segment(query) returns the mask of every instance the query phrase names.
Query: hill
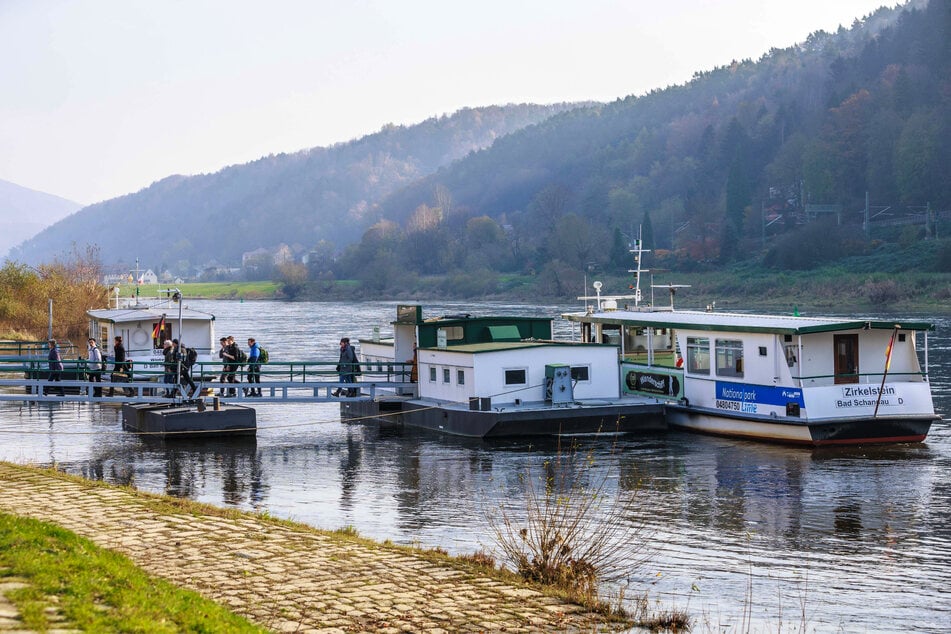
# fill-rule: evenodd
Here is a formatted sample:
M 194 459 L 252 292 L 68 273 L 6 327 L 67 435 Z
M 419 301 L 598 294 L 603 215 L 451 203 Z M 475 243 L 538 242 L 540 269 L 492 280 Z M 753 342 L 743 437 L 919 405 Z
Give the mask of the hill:
M 0 222 L 4 229 L 0 236 L 0 258 L 4 257 L 11 248 L 37 234 L 42 230 L 81 208 L 80 204 L 54 195 L 29 189 L 7 181 L 0 180 Z
M 533 274 L 553 289 L 580 288 L 583 272 L 629 269 L 628 245 L 643 226 L 645 245 L 655 251 L 652 264 L 681 270 L 720 267 L 748 259 L 778 269 L 800 269 L 871 251 L 878 243 L 934 239 L 940 223 L 951 217 L 951 181 L 945 176 L 951 153 L 951 3 L 915 1 L 894 9 L 883 8 L 834 33 L 816 32 L 799 45 L 697 74 L 690 83 L 564 113 L 499 140 L 495 144 L 388 196 L 381 204 L 386 220 L 370 230 L 339 263 L 335 274 L 398 288 L 413 284 L 412 275 L 465 272 L 483 276 L 489 289 L 501 274 Z M 928 265 L 932 271 L 951 260 L 939 254 Z
M 22 262 L 35 264 L 77 246 L 81 251 L 88 243 L 98 247 L 104 263 L 130 262 L 137 257 L 146 267 L 188 275 L 194 266 L 213 261 L 232 266 L 240 265 L 242 253 L 261 247 L 273 248 L 284 242 L 299 252 L 307 252 L 324 240 L 337 249 L 359 237 L 379 216 L 376 201 L 395 189 L 419 179 L 509 133 L 576 106 L 568 104 L 551 105 L 512 105 L 467 109 L 410 126 L 386 126 L 377 133 L 350 142 L 288 154 L 271 155 L 247 164 L 227 167 L 214 174 L 191 176 L 170 176 L 141 191 L 86 207 L 16 248 L 11 255 Z

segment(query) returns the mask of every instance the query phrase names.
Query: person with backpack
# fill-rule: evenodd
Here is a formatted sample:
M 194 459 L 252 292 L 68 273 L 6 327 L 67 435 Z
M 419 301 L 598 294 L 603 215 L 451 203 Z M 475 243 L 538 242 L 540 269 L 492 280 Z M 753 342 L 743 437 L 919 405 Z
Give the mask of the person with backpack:
M 173 360 L 177 367 L 179 379 L 177 383 L 181 386 L 188 385 L 190 389 L 187 395 L 194 395 L 197 389 L 196 385 L 192 379 L 190 373 L 190 367 L 187 362 L 188 357 L 186 351 L 187 349 L 180 345 L 178 339 L 172 339 L 173 349 Z
M 230 370 L 228 378 L 228 382 L 234 384 L 241 382 L 237 375 L 238 371 L 247 361 L 247 355 L 238 346 L 233 336 L 227 336 L 227 344 L 228 354 L 233 360 L 233 365 L 230 366 Z M 237 388 L 229 388 L 229 396 L 237 396 Z
M 260 376 L 261 372 L 260 365 L 260 348 L 254 338 L 248 338 L 249 349 L 247 355 L 248 368 L 247 371 L 247 383 L 260 385 Z M 251 397 L 261 397 L 261 391 L 259 386 L 257 389 L 250 387 L 244 390 L 245 395 Z
M 233 367 L 231 363 L 234 359 L 229 348 L 227 337 L 220 337 L 220 347 L 218 355 L 222 362 L 222 373 L 219 379 L 220 387 L 218 396 L 227 396 L 227 391 L 224 386 L 226 383 L 231 382 L 229 379 Z

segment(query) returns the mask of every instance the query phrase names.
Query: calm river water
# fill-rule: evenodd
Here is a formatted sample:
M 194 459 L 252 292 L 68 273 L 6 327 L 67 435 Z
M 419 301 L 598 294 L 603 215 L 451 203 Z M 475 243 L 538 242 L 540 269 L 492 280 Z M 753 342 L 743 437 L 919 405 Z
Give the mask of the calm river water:
M 801 449 L 675 433 L 652 436 L 584 440 L 598 475 L 623 496 L 636 496 L 641 533 L 651 550 L 647 564 L 630 569 L 627 596 L 645 591 L 662 606 L 684 608 L 696 619 L 697 631 L 787 631 L 848 632 L 951 631 L 951 318 L 915 316 L 936 322 L 939 329 L 930 335 L 930 365 L 936 409 L 944 416 L 923 444 L 871 448 Z M 336 405 L 259 405 L 256 442 L 147 442 L 121 430 L 117 407 L 81 404 L 23 405 L 0 403 L 0 460 L 57 466 L 69 472 L 223 506 L 260 511 L 329 529 L 352 525 L 363 536 L 466 553 L 494 547 L 482 509 L 522 496 L 521 475 L 553 456 L 557 448 L 519 440 L 481 442 L 366 424 L 341 423 Z M 374 325 L 389 333 L 395 302 L 307 303 L 191 301 L 190 306 L 216 314 L 216 335 L 254 336 L 269 350 L 272 360 L 326 359 L 336 357 L 339 336 L 369 336 Z M 469 304 L 424 305 L 426 317 L 452 313 L 555 315 L 576 307 Z M 556 320 L 556 331 L 568 332 L 568 325 Z

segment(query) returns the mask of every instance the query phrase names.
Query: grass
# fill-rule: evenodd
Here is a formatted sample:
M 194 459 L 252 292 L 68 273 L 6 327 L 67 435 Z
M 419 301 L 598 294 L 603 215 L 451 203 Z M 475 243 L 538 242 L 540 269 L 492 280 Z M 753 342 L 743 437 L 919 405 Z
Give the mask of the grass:
M 346 526 L 333 530 L 323 530 L 288 520 L 275 518 L 266 513 L 250 513 L 234 509 L 227 509 L 196 501 L 140 491 L 131 486 L 119 486 L 66 473 L 54 469 L 21 465 L 13 465 L 18 469 L 26 470 L 90 487 L 126 490 L 138 498 L 154 513 L 174 515 L 212 516 L 233 519 L 252 517 L 263 524 L 279 526 L 323 536 L 337 543 L 358 544 L 364 548 L 387 550 L 409 555 L 434 564 L 449 567 L 465 574 L 467 579 L 490 578 L 518 587 L 530 588 L 546 596 L 581 605 L 600 615 L 604 622 L 622 625 L 633 625 L 629 615 L 600 602 L 590 605 L 579 604 L 577 593 L 562 586 L 533 582 L 512 571 L 496 566 L 494 559 L 480 552 L 471 555 L 451 556 L 442 548 L 424 548 L 394 544 L 388 540 L 382 543 L 361 536 L 353 526 Z M 210 632 L 225 631 L 218 629 L 197 628 L 127 630 L 123 628 L 93 628 L 94 631 L 206 631 Z M 0 576 L 14 574 L 24 578 L 24 573 L 4 571 L 3 553 L 9 549 L 0 528 Z M 95 549 L 94 545 L 73 535 L 74 539 L 85 542 Z M 73 534 L 61 529 L 55 529 L 67 535 Z M 236 629 L 232 631 L 263 631 L 252 629 L 246 630 Z
M 40 631 L 64 625 L 50 622 L 46 608 L 56 607 L 65 618 L 69 627 L 88 631 L 166 632 L 265 632 L 219 605 L 143 572 L 124 556 L 103 549 L 71 532 L 47 523 L 0 513 L 0 577 L 15 577 L 25 581 L 29 586 L 11 592 L 7 595 L 19 609 L 24 627 Z
M 187 300 L 191 298 L 216 299 L 270 299 L 278 296 L 281 284 L 274 281 L 242 281 L 240 282 L 198 282 L 177 284 L 144 284 L 139 287 L 139 294 L 144 297 L 154 297 L 159 295 L 159 291 L 169 288 L 178 288 Z M 120 297 L 128 297 L 135 293 L 135 287 L 130 285 L 120 285 Z

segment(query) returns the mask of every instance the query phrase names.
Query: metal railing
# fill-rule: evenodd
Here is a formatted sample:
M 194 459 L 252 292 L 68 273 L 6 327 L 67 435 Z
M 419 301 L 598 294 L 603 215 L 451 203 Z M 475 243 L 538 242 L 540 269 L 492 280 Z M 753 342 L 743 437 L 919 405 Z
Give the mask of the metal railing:
M 113 361 L 108 362 L 105 369 L 84 359 L 64 359 L 59 380 L 52 380 L 48 360 L 34 355 L 18 356 L 0 356 L 0 401 L 178 402 L 220 396 L 230 401 L 279 402 L 327 402 L 373 399 L 384 393 L 409 395 L 416 393 L 416 385 L 408 381 L 412 363 L 390 363 L 382 367 L 375 363 L 361 363 L 356 384 L 341 380 L 336 361 L 286 361 L 255 365 L 255 372 L 245 365 L 232 370 L 230 364 L 219 362 L 197 362 L 190 373 L 196 389 L 192 390 L 186 381 L 165 383 L 166 373 L 160 362 L 126 362 L 125 371 L 116 372 Z M 248 383 L 249 376 L 259 375 L 260 382 Z M 177 372 L 177 364 L 168 371 L 174 376 Z

